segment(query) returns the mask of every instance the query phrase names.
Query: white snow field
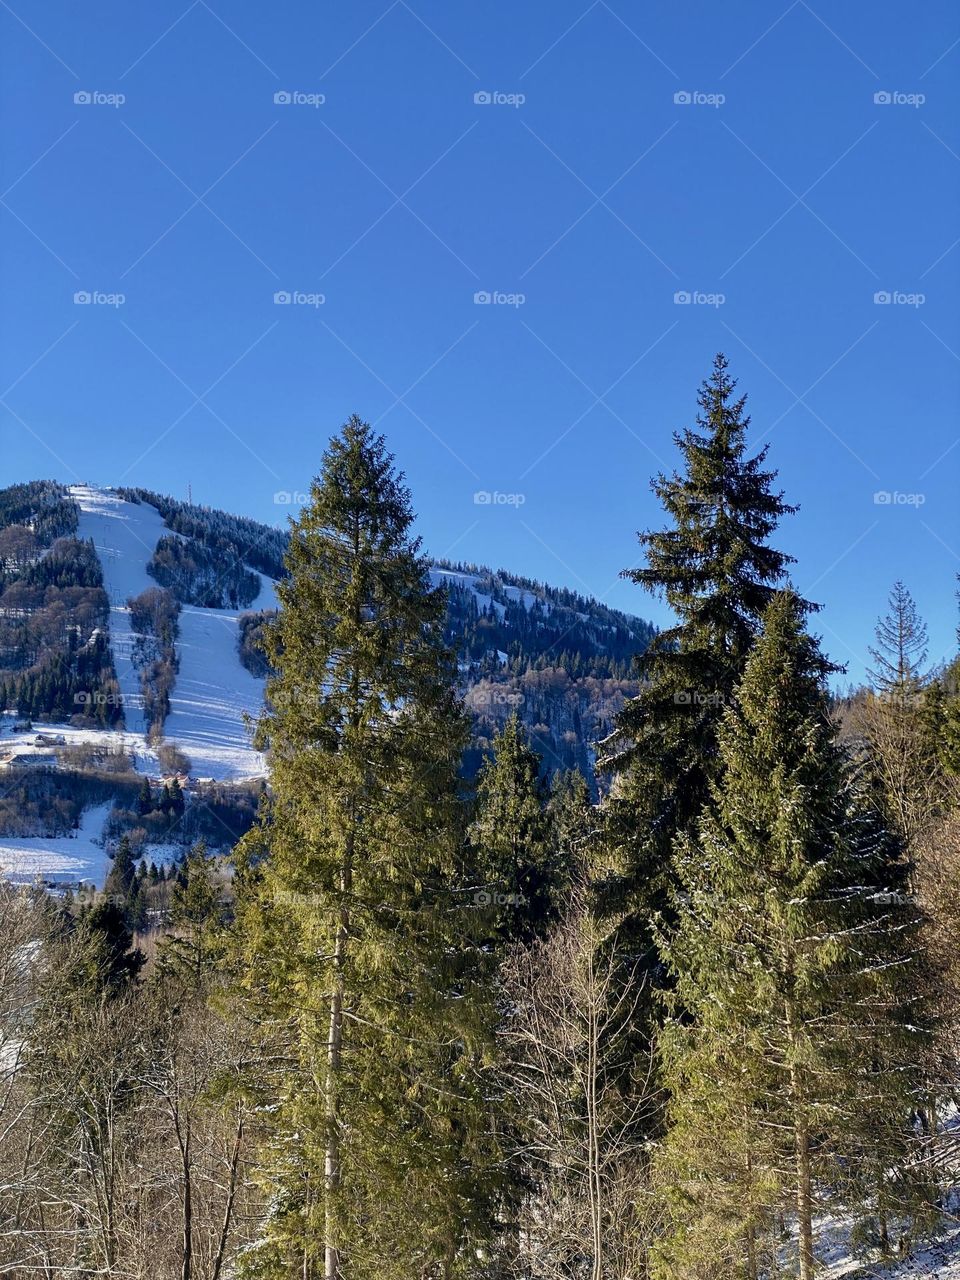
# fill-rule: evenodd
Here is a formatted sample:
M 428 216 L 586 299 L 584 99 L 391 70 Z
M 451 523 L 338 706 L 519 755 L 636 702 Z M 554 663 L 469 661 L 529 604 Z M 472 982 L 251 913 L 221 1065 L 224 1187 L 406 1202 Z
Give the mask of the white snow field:
M 124 701 L 125 720 L 128 730 L 142 734 L 144 726 L 140 702 L 139 676 L 131 661 L 135 636 L 126 600 L 157 584 L 146 572 L 146 565 L 165 530 L 163 519 L 153 506 L 127 503 L 107 492 L 86 486 L 71 486 L 69 492 L 80 508 L 78 537 L 92 539 L 102 566 L 105 587 L 110 603 L 110 637 L 116 671 Z
M 112 806 L 111 802 L 84 810 L 79 831 L 72 836 L 49 838 L 0 838 L 0 873 L 16 882 L 29 883 L 39 877 L 71 882 L 88 881 L 102 888 L 111 862 L 100 842 L 105 823 Z
M 263 682 L 241 666 L 238 651 L 237 611 L 182 607 L 177 648 L 180 664 L 164 729 L 165 740 L 179 746 L 189 757 L 193 776 L 225 780 L 263 776 L 266 771 L 264 756 L 253 749 L 244 714 L 257 717 L 263 702 Z M 127 503 L 108 490 L 74 485 L 69 490 L 80 506 L 79 537 L 93 539 L 103 568 L 104 580 L 111 605 L 111 641 L 129 729 L 140 735 L 140 750 L 145 750 L 143 717 L 139 707 L 139 679 L 130 658 L 134 636 L 125 600 L 156 584 L 145 569 L 160 537 L 170 533 L 158 511 L 148 504 Z M 273 582 L 261 575 L 262 592 L 251 608 L 275 608 Z

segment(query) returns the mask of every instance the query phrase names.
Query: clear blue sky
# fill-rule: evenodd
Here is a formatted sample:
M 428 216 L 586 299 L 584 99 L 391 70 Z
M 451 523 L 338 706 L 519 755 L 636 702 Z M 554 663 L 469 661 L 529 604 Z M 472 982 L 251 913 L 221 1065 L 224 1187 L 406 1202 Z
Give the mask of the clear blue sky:
M 695 2 L 387 0 L 288 4 L 15 0 L 3 4 L 2 417 L 3 482 L 36 477 L 147 485 L 276 523 L 288 513 L 273 494 L 305 490 L 328 437 L 353 410 L 381 426 L 407 475 L 428 549 L 571 586 L 663 623 L 663 609 L 616 575 L 636 558 L 635 530 L 661 521 L 647 484 L 652 471 L 675 462 L 671 431 L 691 422 L 697 386 L 717 348 L 727 352 L 788 497 L 803 509 L 780 530 L 779 543 L 797 557 L 796 584 L 826 606 L 817 623 L 830 654 L 860 676 L 873 622 L 895 577 L 905 578 L 929 621 L 935 657 L 954 646 L 960 372 L 960 15 L 954 3 Z M 75 292 L 126 296 L 122 305 L 74 303 Z M 322 305 L 274 303 L 280 292 L 325 296 Z M 475 504 L 477 490 L 523 496 L 523 502 Z M 923 501 L 875 503 L 876 491 L 923 496 Z M 526 299 L 475 304 L 478 291 Z M 726 300 L 674 302 L 679 291 Z

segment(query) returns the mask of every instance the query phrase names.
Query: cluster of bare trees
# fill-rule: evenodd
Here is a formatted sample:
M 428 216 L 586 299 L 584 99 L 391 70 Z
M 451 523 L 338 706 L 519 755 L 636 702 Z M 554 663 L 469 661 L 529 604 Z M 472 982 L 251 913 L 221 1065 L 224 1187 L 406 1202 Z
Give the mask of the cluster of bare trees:
M 11 1279 L 112 1276 L 146 1280 L 221 1280 L 239 1246 L 244 1221 L 251 1217 L 254 1182 L 250 1166 L 253 1116 L 234 1085 L 247 1051 L 236 1027 L 213 1012 L 205 977 L 198 986 L 180 966 L 158 961 L 152 973 L 136 983 L 109 971 L 113 957 L 83 928 L 64 934 L 49 903 L 29 892 L 2 886 L 0 909 L 0 1274 Z

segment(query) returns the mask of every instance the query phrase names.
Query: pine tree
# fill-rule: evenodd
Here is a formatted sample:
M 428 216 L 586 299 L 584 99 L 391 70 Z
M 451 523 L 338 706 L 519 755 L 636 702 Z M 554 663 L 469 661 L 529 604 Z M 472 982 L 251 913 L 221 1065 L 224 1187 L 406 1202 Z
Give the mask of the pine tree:
M 622 710 L 599 767 L 614 777 L 607 808 L 608 841 L 620 866 L 609 887 L 616 907 L 633 913 L 637 949 L 651 946 L 648 925 L 651 910 L 665 907 L 672 879 L 671 862 L 674 837 L 690 829 L 705 802 L 716 759 L 716 735 L 723 708 L 731 701 L 765 611 L 793 558 L 767 545 L 782 516 L 794 511 L 773 488 L 775 473 L 765 469 L 766 447 L 753 457 L 747 456 L 745 397 L 737 397 L 725 357 L 718 353 L 709 379 L 700 386 L 697 427 L 674 435 L 684 463 L 684 474 L 660 475 L 651 483 L 670 520 L 670 528 L 638 535 L 647 567 L 623 571 L 624 575 L 647 590 L 662 595 L 678 620 L 657 636 L 638 660 L 645 686 Z
M 154 807 L 150 785 L 148 778 L 144 777 L 142 781 L 137 800 L 138 813 L 142 816 L 152 811 Z
M 902 581 L 898 580 L 894 585 L 888 601 L 888 613 L 878 621 L 876 629 L 876 646 L 869 649 L 875 666 L 868 674 L 878 694 L 902 702 L 914 700 L 928 680 L 923 668 L 927 655 L 928 635 L 926 626 L 910 593 Z
M 175 775 L 171 783 L 169 792 L 172 812 L 179 817 L 183 816 L 185 805 L 183 793 L 178 779 Z
M 530 941 L 543 935 L 557 915 L 558 899 L 565 875 L 549 839 L 549 824 L 546 813 L 547 792 L 541 776 L 541 758 L 532 748 L 515 712 L 493 740 L 492 756 L 485 761 L 478 776 L 476 810 L 469 834 L 482 882 L 474 898 L 488 921 L 490 931 L 501 941 Z
M 170 908 L 171 933 L 165 938 L 161 953 L 161 967 L 170 974 L 186 981 L 195 992 L 201 990 L 206 977 L 211 977 L 223 950 L 223 933 L 226 917 L 221 892 L 216 883 L 204 842 L 200 841 L 191 848 L 181 868 L 182 876 L 174 885 Z
M 928 829 L 944 806 L 945 786 L 938 751 L 939 740 L 949 741 L 947 705 L 939 706 L 937 688 L 924 668 L 927 652 L 927 630 L 908 589 L 898 580 L 890 593 L 888 613 L 876 623 L 876 645 L 869 650 L 874 664 L 869 674 L 873 684 L 859 708 L 857 723 L 866 741 L 876 787 L 885 816 L 911 853 L 915 853 L 921 835 Z
M 282 608 L 265 644 L 276 676 L 268 682 L 268 711 L 257 740 L 271 751 L 272 796 L 264 824 L 244 843 L 238 880 L 238 936 L 246 957 L 245 985 L 258 1019 L 279 1030 L 274 1060 L 293 1063 L 266 1084 L 273 1139 L 263 1158 L 274 1210 L 262 1246 L 246 1256 L 248 1275 L 392 1280 L 414 1274 L 461 1275 L 472 1263 L 477 1240 L 487 1231 L 489 1140 L 477 1065 L 489 1018 L 477 991 L 477 967 L 488 962 L 471 940 L 473 878 L 462 865 L 464 843 L 457 771 L 467 736 L 467 720 L 452 692 L 451 660 L 442 643 L 445 595 L 431 588 L 419 541 L 412 538 L 410 498 L 380 437 L 354 416 L 331 443 L 307 505 L 292 527 L 286 578 L 277 588 Z
M 801 1280 L 814 1276 L 813 1215 L 827 1206 L 847 1212 L 866 1205 L 883 1220 L 915 1205 L 907 1169 L 908 1120 L 922 1087 L 921 1065 L 928 1046 L 917 957 L 920 914 L 907 892 L 900 849 L 871 810 L 836 738 L 823 681 L 829 666 L 803 625 L 804 607 L 790 591 L 775 598 L 719 737 L 720 775 L 695 837 L 681 840 L 677 928 L 662 943 L 676 990 L 662 1044 L 671 1120 L 658 1166 L 672 1221 L 659 1246 L 656 1276 L 692 1280 L 719 1275 L 752 1280 L 771 1272 L 778 1250 L 777 1223 L 783 1216 L 795 1226 Z
M 128 900 L 135 884 L 136 866 L 133 856 L 129 837 L 125 833 L 121 838 L 114 853 L 112 866 L 107 877 L 105 889 L 107 893 L 123 900 Z

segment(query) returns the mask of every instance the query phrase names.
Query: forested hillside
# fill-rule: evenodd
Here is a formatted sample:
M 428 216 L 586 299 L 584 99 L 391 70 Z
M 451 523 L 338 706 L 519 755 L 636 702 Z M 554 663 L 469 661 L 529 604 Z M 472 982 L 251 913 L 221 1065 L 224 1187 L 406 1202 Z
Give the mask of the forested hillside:
M 460 686 L 474 719 L 474 744 L 466 758 L 466 770 L 475 773 L 496 732 L 515 711 L 530 731 L 547 773 L 575 766 L 592 778 L 594 743 L 607 735 L 623 702 L 640 688 L 634 659 L 655 634 L 651 625 L 572 592 L 485 567 L 437 561 L 430 564 L 431 581 L 446 588 L 448 600 L 445 638 L 458 657 Z M 45 536 L 48 546 L 53 530 L 77 528 L 75 503 L 61 486 L 41 484 L 15 487 L 0 493 L 0 536 L 11 592 L 7 617 L 18 620 L 5 631 L 4 662 L 11 674 L 33 664 L 31 637 L 41 633 L 51 671 L 40 689 L 34 678 L 0 679 L 0 704 L 36 720 L 88 722 L 94 709 L 101 723 L 121 724 L 121 701 L 110 695 L 110 655 L 103 640 L 94 656 L 104 666 L 91 674 L 91 658 L 80 665 L 80 684 L 68 682 L 70 621 L 58 636 L 36 616 L 37 595 L 22 592 L 37 576 L 50 576 L 66 551 L 44 557 L 45 570 L 32 565 Z M 276 580 L 283 576 L 289 532 L 217 510 L 185 503 L 142 489 L 117 489 L 121 499 L 157 509 L 171 533 L 158 539 L 147 564 L 147 574 L 179 604 L 206 609 L 250 610 L 261 591 L 260 573 Z M 247 670 L 262 680 L 269 670 L 259 643 L 272 611 L 259 609 L 240 619 L 237 658 Z M 169 656 L 159 677 L 144 676 L 149 722 L 162 728 L 175 678 L 175 659 Z M 84 706 L 71 701 L 83 689 L 91 695 Z M 62 572 L 56 586 L 78 585 Z M 15 522 L 18 515 L 41 531 Z M 97 569 L 90 565 L 86 577 L 97 577 Z

